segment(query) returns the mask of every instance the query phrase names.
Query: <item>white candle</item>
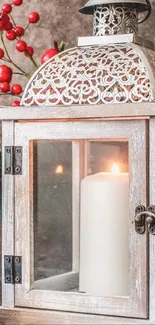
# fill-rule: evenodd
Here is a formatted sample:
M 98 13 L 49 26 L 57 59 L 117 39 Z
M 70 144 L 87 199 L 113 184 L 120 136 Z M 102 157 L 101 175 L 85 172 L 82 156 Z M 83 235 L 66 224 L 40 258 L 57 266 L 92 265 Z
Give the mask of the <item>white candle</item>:
M 82 180 L 81 185 L 81 205 L 80 248 L 80 290 L 94 296 L 128 296 L 129 292 L 129 279 L 128 275 L 129 271 L 129 246 L 128 235 L 129 197 L 129 177 L 128 173 L 120 173 L 116 174 L 108 173 L 98 173 L 100 174 L 91 175 Z

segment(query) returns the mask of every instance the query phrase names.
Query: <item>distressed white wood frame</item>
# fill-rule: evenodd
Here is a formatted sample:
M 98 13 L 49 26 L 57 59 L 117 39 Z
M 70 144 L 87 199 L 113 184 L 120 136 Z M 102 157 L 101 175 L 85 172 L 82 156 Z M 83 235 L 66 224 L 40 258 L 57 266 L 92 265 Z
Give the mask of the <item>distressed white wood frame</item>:
M 149 312 L 150 316 L 150 321 L 155 321 L 155 236 L 150 236 L 149 249 L 150 247 L 150 267 L 149 288 L 150 294 L 149 303 L 149 307 L 150 311 Z M 155 205 L 155 118 L 151 118 L 150 123 L 150 166 L 149 164 L 150 170 L 150 205 Z
M 77 325 L 89 325 L 87 324 L 94 325 L 125 325 L 123 324 L 130 325 L 135 325 L 139 324 L 148 325 L 155 325 L 155 322 L 150 320 L 134 318 L 115 317 L 111 316 L 94 315 L 92 314 L 80 313 L 64 312 L 39 309 L 27 308 L 18 308 L 16 307 L 12 309 L 2 308 L 0 306 L 0 318 L 1 324 L 6 325 L 45 325 L 55 325 L 59 324 L 70 325 L 72 324 Z
M 2 124 L 2 182 L 3 186 L 2 197 L 2 305 L 5 307 L 10 307 L 10 308 L 14 307 L 14 285 L 10 284 L 5 284 L 4 277 L 4 255 L 14 255 L 14 228 L 15 224 L 14 211 L 14 202 L 15 204 L 14 197 L 14 175 L 4 175 L 4 155 L 5 157 L 4 148 L 6 146 L 14 146 L 14 121 L 3 121 Z
M 15 108 L 9 107 L 0 107 L 0 120 L 22 120 L 24 121 L 29 120 L 34 120 L 67 119 L 91 119 L 96 118 L 111 119 L 118 118 L 120 119 L 125 118 L 130 119 L 147 117 L 151 116 L 155 116 L 155 103 L 145 102 L 147 103 L 135 103 L 131 104 L 131 103 L 112 104 L 90 105 L 77 105 L 65 106 L 47 107 L 49 106 L 41 107 L 13 107 Z
M 134 217 L 135 207 L 140 204 L 147 205 L 146 156 L 147 139 L 146 134 L 146 121 L 113 121 L 109 122 L 101 121 L 74 122 L 66 123 L 65 122 L 19 123 L 15 123 L 15 145 L 23 145 L 23 175 L 15 177 L 15 213 L 16 217 L 15 234 L 16 238 L 15 243 L 15 254 L 22 255 L 23 261 L 23 281 L 21 285 L 15 285 L 15 305 L 23 307 L 40 308 L 77 312 L 133 317 L 146 318 L 148 315 L 148 281 L 147 244 L 147 235 L 140 236 L 136 233 L 134 227 Z M 116 139 L 123 140 L 125 139 L 129 141 L 129 155 L 130 177 L 131 182 L 130 191 L 130 198 L 129 245 L 131 254 L 130 257 L 130 293 L 129 297 L 94 297 L 79 293 L 61 292 L 31 289 L 33 276 L 30 272 L 34 272 L 30 267 L 33 256 L 32 227 L 32 220 L 30 216 L 29 177 L 29 141 L 33 140 L 70 139 Z
M 11 323 L 13 325 L 19 324 L 22 322 L 25 324 L 33 324 L 37 325 L 62 323 L 65 324 L 131 324 L 155 324 L 155 265 L 154 261 L 155 247 L 155 238 L 151 236 L 150 245 L 149 263 L 150 273 L 150 288 L 149 292 L 150 310 L 150 316 L 148 320 L 129 318 L 105 316 L 63 312 L 25 308 L 13 308 L 12 298 L 14 297 L 13 291 L 11 288 L 9 295 L 5 295 L 4 286 L 3 287 L 3 306 L 0 310 L 0 321 L 5 324 Z M 84 106 L 58 107 L 48 107 L 42 108 L 36 107 L 24 109 L 24 107 L 16 108 L 0 107 L 0 119 L 5 121 L 20 120 L 25 120 L 25 122 L 29 120 L 42 120 L 74 118 L 81 119 L 85 118 L 92 119 L 96 118 L 105 119 L 121 119 L 119 120 L 128 119 L 148 119 L 151 117 L 155 117 L 155 103 L 139 103 L 135 104 L 120 104 Z M 152 122 L 150 143 L 152 141 L 150 156 L 151 160 L 150 167 L 154 168 L 155 164 L 154 162 L 155 156 L 154 150 L 155 150 L 153 139 L 155 140 L 153 128 L 155 128 L 155 123 Z M 3 237 L 6 231 L 4 233 L 4 228 L 10 228 L 10 221 L 5 212 L 8 214 L 12 212 L 9 204 L 8 206 L 8 210 L 3 211 Z M 152 180 L 150 187 L 150 191 L 152 185 L 152 202 L 154 203 L 153 191 L 154 183 L 154 173 L 151 168 L 150 176 Z M 3 238 L 3 251 L 5 254 L 5 246 L 8 246 L 9 252 L 11 252 L 12 243 L 10 247 L 7 239 Z M 2 124 L 4 125 L 3 132 L 3 136 L 7 136 L 10 129 L 6 128 L 6 132 L 4 131 L 5 123 Z M 10 197 L 10 192 L 7 186 L 8 201 Z M 3 190 L 6 191 L 5 181 L 3 181 Z M 13 228 L 12 231 L 9 230 L 13 242 Z M 6 145 L 10 145 L 10 142 L 6 140 Z M 2 279 L 2 284 L 4 281 L 4 276 Z M 12 197 L 12 190 L 11 192 L 11 199 Z M 9 307 L 4 309 L 5 306 Z

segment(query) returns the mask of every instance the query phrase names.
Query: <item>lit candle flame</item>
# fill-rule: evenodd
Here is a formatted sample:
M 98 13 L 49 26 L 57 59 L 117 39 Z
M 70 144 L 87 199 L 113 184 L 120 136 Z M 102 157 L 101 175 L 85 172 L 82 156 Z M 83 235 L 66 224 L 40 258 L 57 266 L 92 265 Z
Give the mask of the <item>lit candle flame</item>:
M 59 174 L 63 173 L 63 166 L 62 165 L 58 165 L 56 168 L 56 172 L 55 170 L 56 174 Z
M 115 174 L 119 174 L 120 173 L 120 169 L 119 166 L 115 163 L 113 163 L 112 169 L 112 173 Z

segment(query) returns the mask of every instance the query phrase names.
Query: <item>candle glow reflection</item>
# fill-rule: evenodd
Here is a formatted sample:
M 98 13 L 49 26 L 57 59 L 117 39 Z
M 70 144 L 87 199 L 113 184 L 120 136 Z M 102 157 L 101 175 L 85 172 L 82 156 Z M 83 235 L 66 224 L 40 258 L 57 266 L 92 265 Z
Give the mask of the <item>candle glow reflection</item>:
M 112 174 L 119 174 L 120 172 L 120 167 L 115 163 L 113 163 L 112 170 Z
M 63 172 L 63 166 L 62 165 L 58 165 L 56 168 L 56 169 L 55 173 L 58 174 L 62 174 Z

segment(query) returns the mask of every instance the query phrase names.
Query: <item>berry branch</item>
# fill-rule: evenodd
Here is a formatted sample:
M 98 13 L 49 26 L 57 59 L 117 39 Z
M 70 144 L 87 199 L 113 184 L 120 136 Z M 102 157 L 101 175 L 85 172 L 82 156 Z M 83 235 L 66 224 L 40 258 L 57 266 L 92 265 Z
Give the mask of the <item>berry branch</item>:
M 36 69 L 40 68 L 39 67 L 35 61 L 32 55 L 30 55 L 30 47 L 27 47 L 26 51 L 25 49 L 25 54 L 30 60 Z
M 5 53 L 8 59 L 7 62 L 11 63 L 12 65 L 20 71 L 21 71 L 22 75 L 23 75 L 27 78 L 29 79 L 31 76 L 18 66 L 11 58 L 9 54 L 6 46 L 4 40 L 3 36 L 3 32 L 1 32 L 1 41 L 5 51 Z M 4 58 L 5 60 L 7 59 L 5 58 Z
M 25 28 L 17 25 L 13 17 L 12 13 L 13 9 L 17 6 L 21 6 L 24 0 L 12 0 L 12 3 L 4 3 L 0 9 L 0 37 L 1 43 L 3 48 L 0 48 L 0 60 L 1 60 L 9 64 L 9 66 L 4 64 L 0 65 L 0 95 L 9 95 L 16 96 L 20 98 L 22 97 L 23 90 L 21 84 L 16 84 L 10 85 L 13 75 L 18 75 L 26 77 L 28 79 L 30 79 L 31 75 L 18 65 L 14 61 L 10 55 L 7 46 L 5 42 L 4 35 L 8 41 L 14 41 L 16 42 L 15 46 L 16 50 L 22 54 L 24 54 L 26 58 L 30 60 L 35 70 L 39 67 L 34 58 L 34 51 L 33 47 L 29 46 L 25 40 L 23 40 L 24 35 L 26 30 L 31 26 L 29 25 L 35 24 L 39 22 L 40 18 L 39 14 L 37 12 L 33 12 L 29 13 L 28 18 L 28 22 Z M 52 57 L 56 55 L 60 52 L 64 50 L 65 45 L 62 41 L 59 46 L 57 42 L 54 42 L 54 47 L 49 49 L 44 52 L 41 58 L 41 63 L 44 63 Z M 20 101 L 16 100 L 12 103 L 12 106 L 20 106 Z M 17 70 L 15 72 L 11 67 L 11 66 Z
M 14 27 L 16 27 L 16 24 L 11 14 L 9 14 L 10 17 L 13 23 Z

